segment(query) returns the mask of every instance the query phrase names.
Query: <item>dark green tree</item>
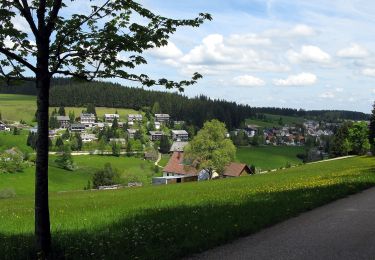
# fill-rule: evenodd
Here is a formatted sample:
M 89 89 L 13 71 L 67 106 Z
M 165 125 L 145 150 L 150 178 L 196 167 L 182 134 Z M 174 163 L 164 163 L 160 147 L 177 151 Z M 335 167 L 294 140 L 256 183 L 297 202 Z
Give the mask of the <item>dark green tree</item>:
M 55 146 L 59 149 L 64 145 L 63 141 L 61 137 L 59 137 L 56 139 Z
M 49 127 L 52 129 L 56 129 L 60 127 L 60 125 L 56 117 L 57 116 L 51 116 L 49 120 Z
M 106 163 L 104 167 L 104 169 L 102 169 L 94 173 L 92 182 L 93 184 L 93 188 L 97 189 L 100 186 L 104 186 L 118 184 L 120 181 L 120 177 L 118 171 L 115 169 L 113 169 L 110 163 Z
M 50 252 L 51 240 L 48 195 L 48 122 L 49 94 L 52 77 L 58 74 L 88 80 L 96 78 L 112 78 L 116 77 L 139 82 L 145 86 L 162 85 L 168 88 L 175 88 L 181 90 L 186 86 L 193 84 L 202 76 L 196 73 L 191 80 L 176 82 L 165 79 L 155 80 L 144 74 L 139 75 L 132 73 L 128 69 L 132 69 L 138 65 L 148 63 L 142 55 L 146 49 L 167 45 L 169 36 L 174 33 L 179 26 L 199 26 L 206 20 L 212 17 L 207 14 L 200 14 L 197 19 L 183 20 L 171 19 L 157 15 L 132 0 L 108 0 L 99 3 L 91 1 L 91 9 L 85 9 L 81 13 L 67 12 L 63 15 L 64 9 L 68 11 L 72 1 L 54 0 L 44 0 L 34 1 L 18 0 L 12 1 L 0 0 L 0 62 L 2 77 L 8 83 L 15 79 L 27 79 L 24 74 L 25 70 L 35 75 L 37 98 L 37 112 L 38 134 L 36 163 L 35 206 L 35 225 L 36 247 L 40 254 L 41 258 L 47 258 Z M 20 29 L 12 22 L 15 18 L 24 19 L 27 25 Z M 133 23 L 133 16 L 142 16 L 143 24 Z M 119 58 L 121 52 L 125 55 L 129 52 L 129 58 Z
M 161 137 L 160 144 L 160 152 L 164 154 L 169 153 L 169 152 L 171 145 L 170 138 L 169 140 L 168 136 L 164 135 Z
M 112 155 L 118 157 L 120 156 L 121 148 L 120 149 L 120 144 L 116 143 L 117 142 L 112 142 L 111 146 L 112 148 Z
M 65 145 L 62 147 L 62 151 L 61 153 L 55 161 L 56 163 L 60 168 L 65 169 L 70 171 L 74 170 L 74 167 L 73 158 L 71 154 L 71 150 L 69 145 Z
M 67 115 L 66 114 L 64 106 L 60 106 L 58 111 L 58 115 L 63 116 Z
M 93 115 L 97 116 L 96 111 L 96 109 L 94 105 L 95 104 L 89 103 L 87 106 L 86 112 L 91 114 L 95 114 Z

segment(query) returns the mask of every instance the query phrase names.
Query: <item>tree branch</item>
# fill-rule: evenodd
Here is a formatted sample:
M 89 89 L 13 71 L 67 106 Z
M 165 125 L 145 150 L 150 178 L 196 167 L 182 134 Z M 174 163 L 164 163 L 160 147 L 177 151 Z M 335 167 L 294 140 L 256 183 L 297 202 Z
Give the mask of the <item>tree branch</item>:
M 19 10 L 23 17 L 25 18 L 29 25 L 36 39 L 39 38 L 39 33 L 34 21 L 31 14 L 30 8 L 27 2 L 27 0 L 22 0 L 23 7 L 21 4 L 19 0 L 15 0 L 14 3 L 15 3 L 15 7 Z
M 62 0 L 55 0 L 53 4 L 53 6 L 52 10 L 49 15 L 49 19 L 48 20 L 46 29 L 48 34 L 50 35 L 55 25 L 58 14 L 60 9 L 61 9 L 62 5 Z
M 14 53 L 10 52 L 9 50 L 5 49 L 2 47 L 0 47 L 0 52 L 9 58 L 14 60 L 20 63 L 28 68 L 34 72 L 36 72 L 36 68 L 31 64 L 19 56 Z

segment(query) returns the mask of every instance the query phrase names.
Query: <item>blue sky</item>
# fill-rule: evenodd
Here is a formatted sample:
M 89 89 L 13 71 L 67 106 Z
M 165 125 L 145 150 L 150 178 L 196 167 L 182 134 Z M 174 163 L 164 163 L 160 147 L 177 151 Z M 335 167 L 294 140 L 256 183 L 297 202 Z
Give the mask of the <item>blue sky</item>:
M 301 0 L 295 1 L 287 0 L 140 0 L 141 4 L 161 15 L 174 18 L 195 18 L 200 11 L 210 13 L 214 19 L 197 28 L 182 27 L 170 38 L 168 46 L 145 52 L 148 64 L 137 68 L 136 72 L 149 74 L 154 78 L 165 77 L 176 80 L 189 79 L 194 72 L 200 72 L 204 77 L 197 85 L 186 87 L 185 94 L 191 97 L 201 94 L 214 98 L 224 99 L 253 106 L 284 107 L 311 109 L 342 109 L 369 112 L 375 99 L 375 1 L 366 0 Z M 91 2 L 81 0 L 71 3 L 62 15 L 69 15 L 74 12 L 86 13 Z M 13 22 L 21 29 L 27 27 L 22 19 L 17 19 Z M 125 85 L 131 85 L 131 83 L 121 80 L 114 80 Z M 165 90 L 159 86 L 152 89 Z
M 187 78 L 196 70 L 205 76 L 197 85 L 187 88 L 185 94 L 189 96 L 204 94 L 211 97 L 235 101 L 253 106 L 272 106 L 311 109 L 343 109 L 369 112 L 375 99 L 375 47 L 374 43 L 375 1 L 326 1 L 252 0 L 237 0 L 233 1 L 217 0 L 199 0 L 183 1 L 161 0 L 144 0 L 142 4 L 162 15 L 177 18 L 190 18 L 201 12 L 207 12 L 213 15 L 213 20 L 198 28 L 180 28 L 177 33 L 170 38 L 170 44 L 166 47 L 148 52 L 149 64 L 139 69 L 156 77 L 166 76 L 177 80 Z

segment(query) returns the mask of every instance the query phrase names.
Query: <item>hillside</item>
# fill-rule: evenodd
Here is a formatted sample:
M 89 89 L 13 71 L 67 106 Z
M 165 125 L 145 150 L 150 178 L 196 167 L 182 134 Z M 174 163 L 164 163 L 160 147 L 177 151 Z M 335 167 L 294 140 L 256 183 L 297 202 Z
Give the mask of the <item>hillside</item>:
M 135 189 L 126 189 L 114 191 L 97 191 L 53 193 L 50 197 L 52 228 L 54 239 L 54 258 L 65 257 L 85 259 L 100 256 L 117 259 L 131 258 L 144 259 L 173 259 L 210 248 L 248 234 L 331 201 L 366 188 L 375 185 L 375 177 L 372 170 L 375 166 L 373 158 L 358 157 L 349 159 L 306 165 L 272 173 L 221 180 Z M 0 251 L 9 258 L 24 259 L 32 252 L 33 238 L 33 197 L 26 197 L 0 200 Z

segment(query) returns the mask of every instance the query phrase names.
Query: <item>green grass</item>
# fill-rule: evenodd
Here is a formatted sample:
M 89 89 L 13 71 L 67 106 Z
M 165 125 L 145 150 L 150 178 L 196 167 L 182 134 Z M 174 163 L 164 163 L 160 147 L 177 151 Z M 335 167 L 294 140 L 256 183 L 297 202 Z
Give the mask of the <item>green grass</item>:
M 168 154 L 163 154 L 161 160 L 159 161 L 159 165 L 165 167 L 167 164 L 170 158 L 170 155 Z
M 237 150 L 236 157 L 239 162 L 245 163 L 249 165 L 254 165 L 264 171 L 264 170 L 277 169 L 275 168 L 285 167 L 288 162 L 292 164 L 299 164 L 303 161 L 297 158 L 297 154 L 304 152 L 304 147 L 290 146 L 261 146 L 259 147 L 238 147 Z
M 69 171 L 58 168 L 54 162 L 56 156 L 50 156 L 49 173 L 49 189 L 51 193 L 62 191 L 82 190 L 87 184 L 88 180 L 92 181 L 92 176 L 95 171 L 104 167 L 105 163 L 109 163 L 120 172 L 121 183 L 126 184 L 129 182 L 135 181 L 142 182 L 144 186 L 151 185 L 151 180 L 153 176 L 160 176 L 153 171 L 154 167 L 153 163 L 138 158 L 130 157 L 96 156 L 73 156 L 73 160 L 77 167 L 77 169 L 73 171 Z M 35 167 L 27 167 L 23 172 L 11 174 L 0 174 L 0 191 L 6 189 L 11 189 L 15 191 L 17 197 L 33 196 L 34 192 L 34 181 Z
M 16 121 L 23 120 L 30 124 L 36 124 L 33 121 L 35 115 L 36 107 L 36 100 L 35 96 L 24 95 L 10 94 L 0 94 L 0 111 L 2 115 L 3 120 Z M 119 108 L 115 108 L 97 107 L 96 111 L 99 118 L 102 118 L 105 113 L 113 113 L 117 110 L 119 114 L 122 121 L 126 118 L 128 114 L 139 113 L 138 111 L 131 109 Z M 81 112 L 87 108 L 81 107 L 67 107 L 65 108 L 67 115 L 70 111 L 74 111 L 76 117 L 79 117 Z M 51 107 L 50 111 L 54 109 L 56 107 Z
M 212 247 L 255 232 L 261 229 L 331 201 L 375 185 L 374 159 L 369 157 L 359 157 L 302 166 L 273 173 L 213 181 L 110 191 L 55 193 L 51 194 L 50 199 L 53 242 L 55 258 L 82 259 L 96 258 L 117 259 L 174 259 L 205 250 Z M 10 259 L 24 259 L 33 256 L 33 197 L 0 200 L 0 252 Z
M 26 146 L 27 138 L 27 131 L 21 131 L 23 132 L 19 135 L 13 135 L 12 132 L 0 132 L 0 152 L 5 151 L 3 150 L 9 149 L 15 147 L 19 148 L 22 152 L 33 152 L 31 147 Z
M 304 120 L 302 117 L 286 116 L 273 115 L 269 114 L 265 114 L 266 118 L 265 120 L 252 119 L 248 119 L 246 120 L 246 124 L 258 125 L 259 127 L 264 128 L 281 127 L 281 125 L 279 125 L 279 120 L 281 116 L 283 123 L 282 127 L 284 125 L 290 125 L 290 126 L 298 124 L 302 124 Z

